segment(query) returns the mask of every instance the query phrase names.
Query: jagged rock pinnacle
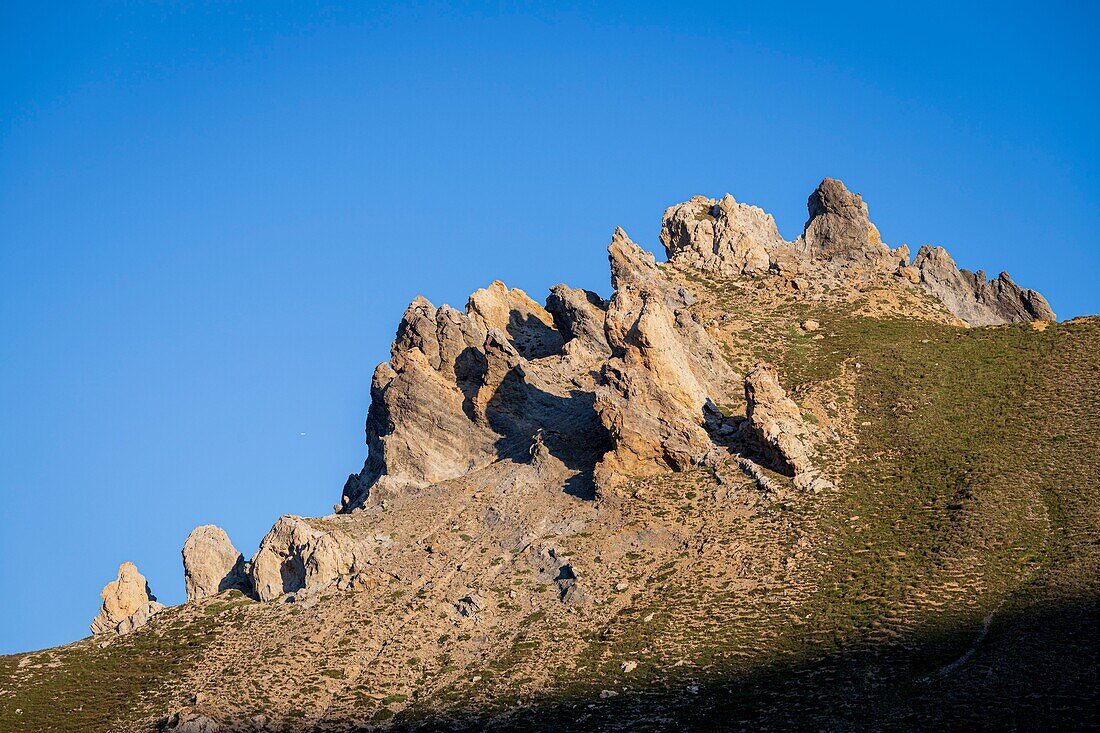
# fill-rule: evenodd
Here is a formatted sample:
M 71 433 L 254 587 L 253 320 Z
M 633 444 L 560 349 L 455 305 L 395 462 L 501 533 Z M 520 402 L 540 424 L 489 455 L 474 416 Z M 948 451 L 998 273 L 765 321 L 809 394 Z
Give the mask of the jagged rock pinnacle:
M 1046 299 L 1036 291 L 1020 288 L 1004 271 L 995 279 L 987 281 L 982 270 L 975 273 L 957 268 L 956 264 L 944 248 L 925 245 L 919 249 L 912 268 L 918 273 L 920 282 L 927 290 L 942 300 L 947 308 L 972 326 L 983 326 L 1018 321 L 1054 321 L 1056 317 Z
M 242 554 L 235 548 L 224 530 L 214 525 L 202 525 L 194 529 L 185 541 L 182 551 L 185 579 L 185 588 L 188 602 L 192 602 L 222 591 L 235 589 L 247 592 L 251 590 L 247 575 L 248 569 Z
M 93 634 L 113 633 L 120 635 L 126 634 L 146 624 L 149 619 L 164 608 L 150 592 L 146 578 L 140 573 L 132 562 L 123 562 L 120 566 L 116 580 L 106 585 L 101 593 L 102 603 L 100 611 L 91 624 L 90 628 Z

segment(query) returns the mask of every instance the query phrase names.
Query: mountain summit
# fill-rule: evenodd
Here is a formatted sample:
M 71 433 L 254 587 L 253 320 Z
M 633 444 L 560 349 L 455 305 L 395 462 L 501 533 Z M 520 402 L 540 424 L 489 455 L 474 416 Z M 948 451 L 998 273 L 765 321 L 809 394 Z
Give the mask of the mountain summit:
M 888 247 L 871 221 L 867 204 L 836 179 L 826 179 L 811 193 L 803 233 L 787 242 L 765 211 L 732 199 L 697 196 L 664 211 L 659 236 L 668 260 L 661 263 L 618 228 L 608 246 L 612 296 L 556 285 L 542 304 L 498 281 L 472 294 L 462 310 L 416 297 L 401 317 L 389 356 L 373 373 L 364 467 L 349 477 L 329 517 L 281 516 L 248 560 L 217 526 L 196 527 L 182 548 L 188 603 L 162 609 L 130 563 L 105 590 L 93 637 L 67 646 L 3 659 L 0 724 L 5 730 L 244 731 L 279 730 L 635 730 L 756 728 L 873 729 L 967 727 L 1071 728 L 1097 706 L 1100 467 L 1100 319 L 1058 322 L 1044 297 L 1011 281 L 958 269 L 942 247 Z

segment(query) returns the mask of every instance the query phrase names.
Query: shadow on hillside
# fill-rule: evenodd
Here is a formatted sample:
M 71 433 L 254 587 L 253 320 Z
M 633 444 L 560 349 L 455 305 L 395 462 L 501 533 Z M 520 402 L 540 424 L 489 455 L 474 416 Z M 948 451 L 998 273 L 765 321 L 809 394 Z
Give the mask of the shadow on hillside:
M 490 427 L 502 437 L 494 443 L 498 457 L 522 461 L 531 460 L 533 443 L 537 434 L 548 453 L 576 473 L 564 485 L 565 493 L 590 501 L 595 496 L 594 467 L 611 446 L 610 436 L 595 411 L 595 393 L 572 389 L 567 398 L 546 392 L 528 383 L 520 367 L 514 367 L 508 373 L 487 404 L 485 414 Z
M 392 719 L 393 730 L 444 731 L 514 731 L 818 730 L 833 731 L 899 730 L 1088 730 L 1100 727 L 1100 601 L 1095 597 L 1051 607 L 1035 606 L 1022 613 L 995 616 L 988 636 L 975 647 L 981 623 L 950 629 L 927 629 L 887 644 L 858 643 L 812 660 L 774 663 L 751 670 L 727 674 L 711 673 L 692 677 L 671 667 L 660 671 L 675 681 L 661 688 L 630 684 L 631 676 L 614 673 L 602 683 L 619 694 L 601 698 L 598 685 L 588 693 L 526 703 L 507 716 L 476 713 Z M 972 649 L 974 653 L 949 673 L 942 670 Z M 644 673 L 644 663 L 633 675 Z
M 531 314 L 523 314 L 516 310 L 511 310 L 509 316 L 509 322 L 506 328 L 507 335 L 520 354 L 526 359 L 535 359 L 560 353 L 563 345 L 563 337 L 558 331 Z

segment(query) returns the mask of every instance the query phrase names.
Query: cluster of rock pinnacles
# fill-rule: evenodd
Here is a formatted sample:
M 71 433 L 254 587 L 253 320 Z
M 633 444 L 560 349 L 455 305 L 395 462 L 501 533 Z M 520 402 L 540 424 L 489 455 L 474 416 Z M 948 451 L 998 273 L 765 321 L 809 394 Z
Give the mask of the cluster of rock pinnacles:
M 650 255 L 617 228 L 608 249 L 613 293 L 610 299 L 560 284 L 552 288 L 544 308 L 519 290 L 497 282 L 472 294 L 464 312 L 417 297 L 402 316 L 388 361 L 379 365 L 373 376 L 367 426 L 368 457 L 362 471 L 348 478 L 337 512 L 352 513 L 371 503 L 467 474 L 496 461 L 555 461 L 581 477 L 578 494 L 589 499 L 614 490 L 624 476 L 641 476 L 714 462 L 717 435 L 755 444 L 761 462 L 742 459 L 741 466 L 766 490 L 774 483 L 759 470 L 762 461 L 792 478 L 795 489 L 818 491 L 830 485 L 814 464 L 815 429 L 785 392 L 775 367 L 760 363 L 743 378 L 730 368 L 714 338 L 688 312 L 696 296 L 666 278 Z M 665 210 L 660 238 L 670 262 L 720 278 L 777 278 L 794 290 L 843 287 L 864 278 L 888 276 L 932 295 L 960 320 L 971 326 L 1056 318 L 1044 297 L 1019 287 L 1004 273 L 994 280 L 958 268 L 943 248 L 922 246 L 910 263 L 908 248 L 884 245 L 861 197 L 828 178 L 810 195 L 805 231 L 793 241 L 783 240 L 771 215 L 726 196 L 718 200 L 698 196 Z M 196 527 L 182 547 L 188 602 L 233 589 L 264 601 L 327 587 L 353 587 L 363 562 L 356 545 L 299 517 L 281 517 L 248 561 L 220 528 L 210 525 Z M 141 626 L 162 609 L 133 563 L 122 563 L 117 579 L 104 588 L 102 609 L 92 624 L 93 633 L 123 634 Z M 717 408 L 735 391 L 743 391 L 747 409 L 744 417 L 728 418 Z

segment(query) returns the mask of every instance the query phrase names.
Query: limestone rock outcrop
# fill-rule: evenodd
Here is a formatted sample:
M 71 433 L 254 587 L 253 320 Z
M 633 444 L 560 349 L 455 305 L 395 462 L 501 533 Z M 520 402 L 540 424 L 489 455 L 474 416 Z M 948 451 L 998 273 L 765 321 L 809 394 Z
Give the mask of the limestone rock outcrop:
M 1037 292 L 1018 287 L 1005 273 L 987 282 L 984 273 L 959 270 L 943 248 L 922 247 L 910 266 L 908 246 L 891 249 L 883 242 L 861 195 L 850 191 L 837 179 L 825 178 L 812 193 L 807 202 L 808 217 L 802 234 L 792 242 L 785 241 L 776 228 L 774 218 L 759 208 L 735 201 L 729 194 L 717 201 L 699 195 L 665 210 L 660 237 L 671 263 L 722 277 L 776 273 L 801 292 L 816 283 L 834 290 L 856 280 L 888 274 L 920 287 L 941 300 L 950 312 L 973 326 L 1032 320 L 1054 320 L 1055 316 L 1046 300 Z
M 549 312 L 533 300 L 523 291 L 517 288 L 509 289 L 503 282 L 496 280 L 487 288 L 477 290 L 469 298 L 466 309 L 467 314 L 487 331 L 496 328 L 503 332 L 516 351 L 526 359 L 540 358 L 560 351 L 563 341 L 562 336 L 555 327 L 555 321 Z
M 484 387 L 489 365 L 485 349 L 487 333 L 482 321 L 445 305 L 438 309 L 423 297 L 417 297 L 405 311 L 392 346 L 390 360 L 377 366 L 373 378 L 367 424 L 368 459 L 362 471 L 346 483 L 342 506 L 351 508 L 365 501 L 368 491 L 392 491 L 439 482 L 488 464 L 495 458 L 493 444 L 497 436 L 476 421 L 475 398 Z
M 919 249 L 912 266 L 919 278 L 919 282 L 926 290 L 940 299 L 949 310 L 972 326 L 982 326 L 1024 321 L 1054 321 L 1056 317 L 1046 299 L 1036 291 L 1022 288 L 1012 281 L 1007 272 L 1003 272 L 995 279 L 987 281 L 983 271 L 973 272 L 959 268 L 944 248 L 925 245 Z
M 761 361 L 746 376 L 744 384 L 746 404 L 746 415 L 749 424 L 770 457 L 780 466 L 788 468 L 793 475 L 806 470 L 811 466 L 810 458 L 812 450 L 809 443 L 809 429 L 802 416 L 800 408 L 786 393 L 779 381 L 778 373 L 774 366 Z
M 748 439 L 756 444 L 774 467 L 794 477 L 796 487 L 818 491 L 829 485 L 825 479 L 821 478 L 813 463 L 815 430 L 803 417 L 801 409 L 787 394 L 780 382 L 778 372 L 773 365 L 760 361 L 746 376 L 744 384 L 747 419 L 743 425 Z
M 376 500 L 457 478 L 503 459 L 527 460 L 534 435 L 543 430 L 553 453 L 591 452 L 605 441 L 592 407 L 598 363 L 610 352 L 603 334 L 603 302 L 597 295 L 563 288 L 550 297 L 554 315 L 520 291 L 496 282 L 470 296 L 464 313 L 445 305 L 437 308 L 421 296 L 414 300 L 401 320 L 388 362 L 378 365 L 374 375 L 367 424 L 368 458 L 361 472 L 348 477 L 339 509 L 347 512 L 362 507 L 370 496 Z M 569 329 L 567 337 L 558 329 L 558 322 Z
M 354 584 L 357 575 L 365 569 L 367 558 L 364 551 L 348 536 L 331 531 L 316 529 L 301 517 L 286 515 L 279 519 L 261 542 L 249 570 L 251 583 L 259 600 L 268 601 L 290 593 L 304 592 L 308 594 L 330 586 Z
M 834 263 L 849 262 L 864 262 L 876 264 L 890 257 L 889 248 L 882 242 L 877 229 L 870 221 L 867 206 L 860 195 L 849 192 L 842 182 L 836 179 L 825 178 L 808 198 L 808 217 L 802 237 L 801 245 L 812 259 Z
M 101 592 L 102 603 L 100 611 L 91 624 L 90 628 L 93 634 L 126 634 L 146 624 L 149 619 L 164 608 L 151 593 L 145 577 L 140 573 L 132 562 L 125 562 L 120 565 L 117 579 L 107 584 Z
M 671 467 L 679 471 L 697 463 L 711 446 L 704 418 L 715 400 L 721 400 L 736 379 L 713 339 L 687 309 L 694 297 L 673 287 L 657 268 L 652 255 L 631 241 L 622 229 L 616 229 L 609 250 L 614 292 L 607 312 L 606 337 L 613 354 L 603 367 L 604 384 L 597 392 L 596 409 L 615 446 L 601 464 L 601 475 L 642 475 Z
M 248 577 L 248 569 L 242 554 L 235 548 L 224 530 L 214 525 L 202 525 L 194 529 L 187 538 L 182 549 L 186 594 L 189 603 L 223 591 L 235 589 L 250 593 L 251 587 Z
M 769 253 L 785 243 L 778 231 L 773 217 L 757 207 L 737 202 L 730 194 L 717 201 L 699 196 L 669 208 L 664 213 L 660 238 L 670 261 L 728 277 L 744 274 L 761 274 L 769 270 L 770 262 Z
M 552 287 L 546 302 L 546 310 L 551 314 L 556 328 L 566 343 L 574 341 L 582 345 L 592 354 L 605 357 L 611 354 L 605 333 L 606 313 L 609 304 L 596 293 L 559 284 Z

